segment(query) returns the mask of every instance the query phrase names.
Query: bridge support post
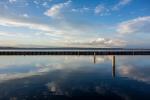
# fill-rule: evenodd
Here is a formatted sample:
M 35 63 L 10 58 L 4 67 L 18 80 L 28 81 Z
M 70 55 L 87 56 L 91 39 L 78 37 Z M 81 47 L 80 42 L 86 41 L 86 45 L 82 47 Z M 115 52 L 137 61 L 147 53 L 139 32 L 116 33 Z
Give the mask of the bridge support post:
M 115 60 L 115 56 L 113 54 L 112 59 L 112 76 L 114 79 L 115 75 L 115 66 L 116 68 L 115 63 L 116 63 Z
M 77 52 L 78 56 L 80 56 L 79 51 Z
M 94 64 L 96 64 L 96 53 L 94 51 Z

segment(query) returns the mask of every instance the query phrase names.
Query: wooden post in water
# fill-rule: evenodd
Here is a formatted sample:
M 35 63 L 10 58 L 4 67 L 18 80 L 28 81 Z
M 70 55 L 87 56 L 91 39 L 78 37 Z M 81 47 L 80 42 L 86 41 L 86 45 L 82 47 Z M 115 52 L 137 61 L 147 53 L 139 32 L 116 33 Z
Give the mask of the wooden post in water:
M 96 64 L 96 53 L 94 51 L 94 64 Z
M 113 54 L 112 61 L 112 76 L 114 79 L 115 75 L 115 56 Z
M 78 56 L 80 56 L 79 51 L 78 52 Z

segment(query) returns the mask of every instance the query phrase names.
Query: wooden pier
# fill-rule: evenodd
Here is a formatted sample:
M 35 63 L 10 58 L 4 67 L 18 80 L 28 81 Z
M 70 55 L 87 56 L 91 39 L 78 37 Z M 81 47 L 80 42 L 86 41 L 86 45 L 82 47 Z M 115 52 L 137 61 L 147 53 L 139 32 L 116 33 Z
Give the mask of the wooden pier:
M 0 55 L 150 55 L 150 49 L 96 49 L 92 48 L 94 49 L 10 49 L 4 50 L 6 49 L 0 49 Z

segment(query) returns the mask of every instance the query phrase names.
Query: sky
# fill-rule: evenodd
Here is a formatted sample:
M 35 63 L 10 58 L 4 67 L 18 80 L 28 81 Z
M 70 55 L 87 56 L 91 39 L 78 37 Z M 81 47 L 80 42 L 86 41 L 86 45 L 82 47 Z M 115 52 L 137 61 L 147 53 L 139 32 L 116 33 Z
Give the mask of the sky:
M 150 48 L 150 0 L 0 0 L 0 46 L 23 47 L 100 47 L 98 48 L 107 47 L 122 47 Z

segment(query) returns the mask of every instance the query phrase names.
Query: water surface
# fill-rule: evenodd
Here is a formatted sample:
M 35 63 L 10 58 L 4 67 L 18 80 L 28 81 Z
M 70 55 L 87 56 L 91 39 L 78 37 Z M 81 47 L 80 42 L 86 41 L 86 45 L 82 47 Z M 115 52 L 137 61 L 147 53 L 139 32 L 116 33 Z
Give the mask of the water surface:
M 131 100 L 150 100 L 150 56 L 116 56 L 116 62 L 115 69 L 112 65 L 112 56 L 97 56 L 95 64 L 94 61 L 93 56 L 0 56 L 0 100 L 62 100 L 75 99 L 73 100 L 82 99 L 98 100 L 101 99 L 106 100 L 110 99 Z

